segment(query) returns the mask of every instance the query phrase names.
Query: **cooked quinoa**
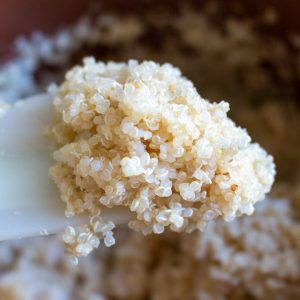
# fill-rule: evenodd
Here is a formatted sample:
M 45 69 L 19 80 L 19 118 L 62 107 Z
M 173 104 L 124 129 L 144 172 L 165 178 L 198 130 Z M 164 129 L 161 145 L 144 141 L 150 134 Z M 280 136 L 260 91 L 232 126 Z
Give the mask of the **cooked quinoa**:
M 60 190 L 61 198 L 66 204 L 66 215 L 71 216 L 85 212 L 90 216 L 90 223 L 79 229 L 68 227 L 64 235 L 64 240 L 74 256 L 85 256 L 100 244 L 99 238 L 104 235 L 104 243 L 110 247 L 114 242 L 112 231 L 114 222 L 104 223 L 101 218 L 101 210 L 105 207 L 113 209 L 118 206 L 124 206 L 134 213 L 134 218 L 128 222 L 130 227 L 145 234 L 153 233 L 162 234 L 167 226 L 178 232 L 190 232 L 195 229 L 204 230 L 208 222 L 219 217 L 229 222 L 243 214 L 251 215 L 254 210 L 254 204 L 263 199 L 273 183 L 275 172 L 273 160 L 259 145 L 250 143 L 251 139 L 245 130 L 237 126 L 227 115 L 229 104 L 223 101 L 219 103 L 211 103 L 201 98 L 191 81 L 182 76 L 180 70 L 167 63 L 162 65 L 149 61 L 139 63 L 131 59 L 128 63 L 98 62 L 92 57 L 84 59 L 84 66 L 76 66 L 66 74 L 65 80 L 59 88 L 52 87 L 53 103 L 58 114 L 56 123 L 52 126 L 52 132 L 60 148 L 54 153 L 55 165 L 50 168 L 50 174 Z
M 267 149 L 275 158 L 277 175 L 271 194 L 282 196 L 285 200 L 268 199 L 258 203 L 252 216 L 243 216 L 230 223 L 219 220 L 210 223 L 204 232 L 195 231 L 191 234 L 177 234 L 167 229 L 163 234 L 142 235 L 122 226 L 115 228 L 117 243 L 112 249 L 104 247 L 80 259 L 77 267 L 70 266 L 59 237 L 48 236 L 0 243 L 0 299 L 11 300 L 128 300 L 172 300 L 176 297 L 188 300 L 292 300 L 300 298 L 300 250 L 299 246 L 300 186 L 300 122 L 296 81 L 300 79 L 300 50 L 299 35 L 293 34 L 293 53 L 287 44 L 268 33 L 256 32 L 258 27 L 268 28 L 269 18 L 220 18 L 220 7 L 210 4 L 200 12 L 188 9 L 180 12 L 177 17 L 166 11 L 154 12 L 150 11 L 141 19 L 124 15 L 102 15 L 97 18 L 97 22 L 84 18 L 73 26 L 50 36 L 35 32 L 31 37 L 18 39 L 17 58 L 0 67 L 0 98 L 13 101 L 42 90 L 52 81 L 61 82 L 63 73 L 73 65 L 79 63 L 86 50 L 79 54 L 75 51 L 88 46 L 88 52 L 101 60 L 126 61 L 132 57 L 142 60 L 169 61 L 180 68 L 195 84 L 204 97 L 216 101 L 227 98 L 231 105 L 230 116 L 239 124 L 246 127 L 252 137 Z M 122 39 L 115 28 L 128 28 L 126 39 Z M 41 78 L 34 75 L 45 65 L 50 66 Z
M 19 241 L 10 241 L 0 245 L 0 269 L 5 270 L 0 277 L 0 299 L 11 300 L 31 300 L 35 299 L 52 300 L 100 300 L 119 299 L 134 300 L 147 298 L 168 300 L 181 299 L 217 300 L 228 299 L 298 299 L 300 291 L 300 243 L 299 239 L 300 223 L 293 218 L 290 204 L 287 200 L 268 199 L 258 204 L 254 215 L 236 219 L 230 223 L 220 220 L 210 223 L 204 233 L 195 231 L 191 234 L 178 234 L 169 232 L 163 235 L 148 235 L 147 237 L 121 227 L 116 228 L 117 245 L 109 249 L 104 247 L 81 259 L 76 267 L 68 264 L 64 254 L 63 245 L 58 237 L 40 237 Z

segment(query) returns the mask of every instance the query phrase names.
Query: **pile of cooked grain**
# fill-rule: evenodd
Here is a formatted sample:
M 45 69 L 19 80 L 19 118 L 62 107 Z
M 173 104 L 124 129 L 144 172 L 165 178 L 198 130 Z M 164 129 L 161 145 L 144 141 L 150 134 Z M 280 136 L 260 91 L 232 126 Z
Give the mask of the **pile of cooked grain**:
M 59 188 L 62 200 L 66 205 L 66 216 L 72 216 L 86 212 L 90 218 L 90 222 L 77 228 L 69 226 L 63 236 L 65 242 L 74 257 L 87 255 L 100 244 L 100 237 L 104 235 L 104 243 L 110 247 L 114 242 L 112 229 L 115 225 L 112 220 L 108 223 L 104 222 L 102 216 L 102 208 L 126 207 L 127 211 L 133 212 L 129 227 L 146 235 L 151 233 L 162 234 L 168 227 L 173 231 L 190 233 L 197 229 L 203 231 L 209 222 L 217 218 L 230 221 L 239 216 L 253 213 L 256 202 L 264 199 L 274 180 L 275 173 L 273 159 L 257 144 L 250 143 L 250 138 L 245 130 L 237 126 L 227 116 L 229 106 L 227 102 L 209 103 L 200 96 L 191 82 L 182 76 L 180 70 L 167 63 L 160 65 L 151 61 L 139 63 L 134 60 L 124 63 L 109 62 L 105 64 L 90 57 L 84 59 L 84 66 L 76 66 L 67 72 L 65 81 L 58 88 L 52 87 L 53 101 L 57 114 L 56 120 L 51 130 L 59 148 L 54 153 L 55 164 L 50 168 L 50 174 Z
M 285 200 L 269 199 L 257 205 L 255 213 L 229 223 L 221 221 L 209 225 L 204 233 L 180 234 L 167 230 L 163 235 L 152 235 L 145 237 L 126 228 L 117 228 L 115 233 L 119 243 L 110 249 L 103 247 L 80 261 L 77 267 L 69 266 L 61 243 L 56 237 L 42 237 L 19 241 L 0 243 L 0 299 L 10 300 L 45 299 L 90 299 L 147 299 L 295 299 L 300 296 L 300 204 L 300 142 L 298 134 L 300 130 L 297 84 L 300 78 L 300 38 L 292 35 L 289 46 L 273 37 L 259 34 L 253 29 L 259 23 L 267 25 L 276 18 L 270 18 L 270 12 L 260 20 L 238 19 L 226 19 L 217 24 L 214 19 L 218 14 L 217 7 L 210 6 L 200 13 L 186 11 L 174 18 L 163 12 L 161 18 L 145 17 L 142 22 L 136 17 L 101 17 L 91 25 L 86 18 L 72 28 L 59 32 L 54 38 L 48 38 L 36 33 L 31 40 L 21 39 L 17 42 L 19 57 L 1 68 L 1 100 L 14 99 L 36 92 L 52 81 L 60 82 L 62 73 L 71 65 L 79 62 L 89 47 L 89 53 L 102 60 L 127 60 L 133 57 L 140 60 L 168 61 L 180 67 L 185 75 L 195 83 L 203 97 L 218 101 L 224 99 L 232 102 L 231 117 L 247 128 L 252 136 L 274 156 L 279 171 L 272 197 L 278 196 Z M 44 71 L 43 78 L 34 76 L 41 66 L 53 66 Z M 161 35 L 156 42 L 150 40 L 158 31 Z

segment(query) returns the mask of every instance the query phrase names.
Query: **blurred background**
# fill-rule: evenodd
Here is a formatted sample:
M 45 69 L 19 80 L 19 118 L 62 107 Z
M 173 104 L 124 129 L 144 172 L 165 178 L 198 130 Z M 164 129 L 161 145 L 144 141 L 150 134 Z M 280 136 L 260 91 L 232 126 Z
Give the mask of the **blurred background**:
M 141 236 L 124 227 L 116 231 L 117 245 L 110 249 L 103 247 L 88 257 L 81 260 L 78 267 L 72 267 L 68 262 L 60 237 L 41 237 L 0 243 L 0 300 L 79 300 L 83 299 L 94 300 L 106 299 L 119 300 L 152 299 L 156 300 L 195 299 L 205 300 L 224 299 L 300 299 L 300 93 L 300 3 L 296 0 L 281 0 L 258 1 L 250 0 L 204 1 L 112 0 L 108 1 L 34 0 L 20 1 L 0 1 L 0 101 L 12 103 L 21 98 L 44 91 L 51 82 L 60 83 L 69 68 L 81 62 L 84 56 L 94 56 L 99 60 L 122 61 L 132 59 L 169 62 L 180 68 L 184 75 L 193 81 L 202 96 L 212 101 L 227 100 L 231 105 L 230 117 L 249 131 L 250 135 L 274 156 L 277 167 L 276 182 L 269 198 L 259 204 L 253 216 L 241 218 L 231 223 L 219 222 L 210 225 L 206 232 L 187 235 L 168 232 L 162 236 Z

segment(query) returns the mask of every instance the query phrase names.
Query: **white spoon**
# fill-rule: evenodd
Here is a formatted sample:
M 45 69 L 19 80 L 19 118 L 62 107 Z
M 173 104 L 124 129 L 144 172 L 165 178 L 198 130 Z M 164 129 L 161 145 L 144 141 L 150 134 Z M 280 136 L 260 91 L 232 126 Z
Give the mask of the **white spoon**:
M 25 237 L 43 234 L 53 233 L 62 231 L 69 224 L 73 224 L 80 223 L 81 219 L 77 218 L 67 219 L 64 214 L 64 204 L 61 202 L 57 188 L 48 177 L 48 171 L 49 167 L 52 163 L 52 155 L 48 139 L 43 135 L 43 131 L 47 125 L 51 124 L 53 115 L 53 109 L 50 97 L 44 93 L 21 101 L 8 111 L 0 120 L 0 240 Z M 112 219 L 117 223 L 125 223 L 129 217 L 124 211 L 116 209 L 106 211 L 104 217 Z

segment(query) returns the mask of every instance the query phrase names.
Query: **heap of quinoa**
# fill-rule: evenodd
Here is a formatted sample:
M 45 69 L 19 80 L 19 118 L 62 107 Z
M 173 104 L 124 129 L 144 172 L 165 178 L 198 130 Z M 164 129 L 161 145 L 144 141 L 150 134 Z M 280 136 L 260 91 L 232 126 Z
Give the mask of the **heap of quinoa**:
M 74 257 L 88 255 L 93 249 L 98 247 L 102 237 L 107 247 L 115 243 L 112 230 L 115 226 L 113 220 L 105 223 L 100 212 L 105 208 L 125 207 L 134 214 L 129 223 L 129 227 L 144 234 L 154 233 L 158 234 L 163 233 L 166 227 L 177 232 L 191 232 L 196 229 L 203 231 L 209 221 L 219 218 L 229 221 L 243 214 L 253 214 L 255 203 L 263 199 L 273 183 L 275 172 L 273 160 L 258 144 L 253 144 L 247 132 L 228 118 L 229 104 L 223 101 L 219 103 L 211 103 L 201 98 L 192 82 L 182 76 L 180 70 L 169 64 L 160 65 L 151 61 L 139 62 L 130 59 L 128 63 L 98 62 L 93 58 L 84 58 L 84 66 L 76 66 L 67 73 L 65 80 L 59 88 L 52 88 L 53 103 L 57 112 L 56 121 L 52 128 L 52 133 L 60 148 L 54 154 L 55 163 L 50 169 L 50 174 L 60 190 L 61 198 L 66 204 L 66 216 L 72 216 L 86 212 L 90 218 L 88 223 L 77 228 L 68 227 L 63 237 L 67 247 Z
M 191 234 L 176 234 L 169 232 L 163 235 L 153 235 L 143 236 L 120 226 L 116 227 L 117 246 L 109 249 L 104 247 L 79 261 L 79 265 L 75 267 L 69 264 L 65 256 L 61 241 L 57 236 L 38 237 L 20 240 L 7 241 L 0 244 L 0 267 L 3 271 L 0 275 L 0 299 L 11 300 L 28 300 L 37 299 L 54 300 L 81 299 L 98 300 L 126 300 L 159 299 L 167 300 L 178 299 L 194 300 L 265 299 L 271 300 L 278 299 L 299 299 L 300 273 L 300 223 L 292 217 L 294 211 L 287 200 L 267 199 L 257 204 L 254 215 L 235 219 L 229 223 L 222 220 L 210 223 L 204 233 L 195 231 Z

